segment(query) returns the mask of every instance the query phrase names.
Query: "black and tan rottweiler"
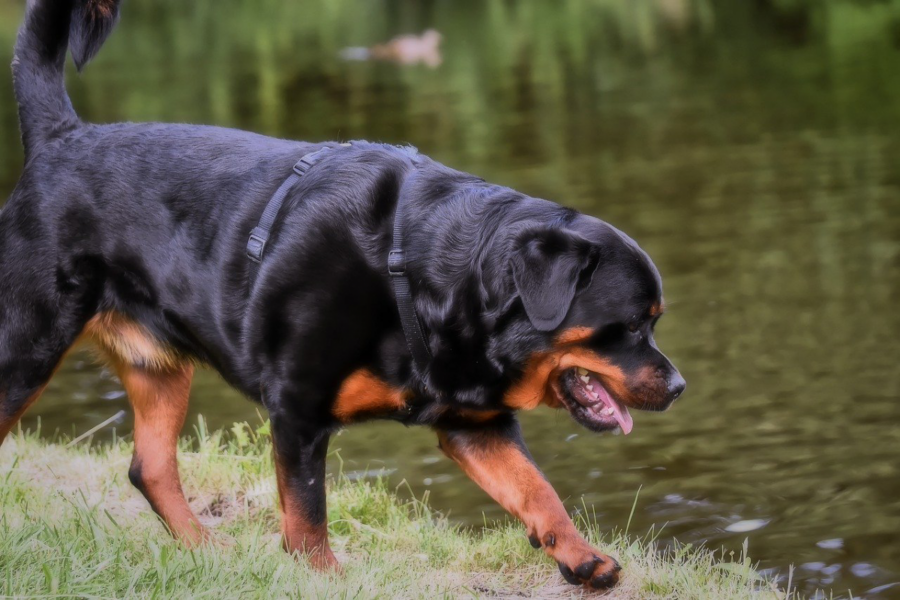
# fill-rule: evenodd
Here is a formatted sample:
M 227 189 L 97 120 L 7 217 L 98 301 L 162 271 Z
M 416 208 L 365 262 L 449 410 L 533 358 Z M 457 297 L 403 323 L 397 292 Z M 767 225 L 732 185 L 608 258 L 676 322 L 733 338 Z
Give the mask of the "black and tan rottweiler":
M 169 124 L 87 124 L 78 119 L 63 85 L 67 49 L 80 69 L 97 51 L 117 20 L 120 0 L 32 0 L 16 44 L 13 69 L 25 154 L 24 174 L 0 216 L 0 442 L 38 396 L 67 352 L 81 337 L 94 341 L 108 358 L 127 391 L 135 413 L 135 452 L 128 475 L 175 536 L 193 545 L 207 537 L 184 498 L 177 468 L 176 440 L 184 422 L 194 364 L 210 365 L 247 397 L 264 405 L 271 419 L 285 545 L 324 569 L 338 566 L 328 544 L 325 502 L 325 456 L 330 435 L 344 425 L 376 417 L 434 428 L 442 450 L 495 499 L 525 524 L 530 541 L 557 561 L 566 581 L 606 589 L 619 579 L 617 562 L 586 543 L 524 446 L 514 413 L 543 405 L 567 410 L 575 420 L 593 431 L 632 430 L 629 408 L 663 411 L 682 393 L 686 382 L 653 342 L 653 329 L 663 310 L 660 276 L 649 257 L 628 236 L 600 220 L 445 167 L 408 149 L 361 142 L 347 145 L 285 141 L 229 129 Z M 267 232 L 264 259 L 247 255 L 264 210 L 280 187 L 286 200 Z M 290 175 L 299 158 L 325 148 L 302 177 Z M 402 238 L 400 265 L 391 263 Z

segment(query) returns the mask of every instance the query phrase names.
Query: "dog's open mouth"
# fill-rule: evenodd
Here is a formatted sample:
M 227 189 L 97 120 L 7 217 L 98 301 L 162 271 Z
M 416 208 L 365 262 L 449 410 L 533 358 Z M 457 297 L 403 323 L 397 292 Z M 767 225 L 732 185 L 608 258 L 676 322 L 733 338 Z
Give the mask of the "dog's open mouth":
M 620 430 L 625 434 L 630 433 L 633 427 L 633 420 L 626 406 L 614 398 L 603 386 L 598 375 L 583 368 L 575 368 L 565 371 L 560 378 L 562 400 L 572 415 L 580 424 L 594 431 L 613 431 Z

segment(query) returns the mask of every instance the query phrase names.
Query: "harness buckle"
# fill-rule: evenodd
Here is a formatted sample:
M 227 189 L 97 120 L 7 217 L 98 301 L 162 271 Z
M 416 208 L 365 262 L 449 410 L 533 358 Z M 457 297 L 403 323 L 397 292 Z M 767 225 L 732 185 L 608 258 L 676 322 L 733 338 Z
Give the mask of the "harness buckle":
M 307 157 L 303 157 L 294 165 L 292 170 L 295 174 L 299 176 L 303 176 L 311 167 L 313 163 L 308 161 Z
M 392 250 L 389 252 L 388 263 L 388 271 L 391 276 L 403 276 L 406 272 L 406 260 L 404 250 Z
M 252 261 L 258 264 L 261 262 L 269 236 L 267 232 L 263 231 L 258 228 L 254 228 L 251 232 L 247 245 L 246 250 L 247 257 Z
M 305 155 L 292 167 L 295 174 L 302 177 L 322 156 L 322 155 L 326 153 L 331 149 L 328 147 L 324 147 L 317 151 Z

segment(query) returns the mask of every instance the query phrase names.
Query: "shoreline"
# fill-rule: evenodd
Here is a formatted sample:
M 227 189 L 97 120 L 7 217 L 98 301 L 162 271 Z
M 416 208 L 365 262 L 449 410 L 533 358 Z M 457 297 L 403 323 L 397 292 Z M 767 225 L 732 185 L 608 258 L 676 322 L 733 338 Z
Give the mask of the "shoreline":
M 126 438 L 92 445 L 89 439 L 45 441 L 32 433 L 13 432 L 0 449 L 0 596 L 187 597 L 280 597 L 414 598 L 439 596 L 490 598 L 518 597 L 691 598 L 795 598 L 758 574 L 747 557 L 720 555 L 688 545 L 660 551 L 650 534 L 641 538 L 600 531 L 587 517 L 575 521 L 591 542 L 618 559 L 626 574 L 618 587 L 604 596 L 565 584 L 553 561 L 531 548 L 521 525 L 508 520 L 475 531 L 452 524 L 421 501 L 400 499 L 381 477 L 353 480 L 339 474 L 331 478 L 328 489 L 329 528 L 333 549 L 344 567 L 342 575 L 322 575 L 281 550 L 274 471 L 267 427 L 253 428 L 242 422 L 227 431 L 207 432 L 202 418 L 194 436 L 182 438 L 179 457 L 186 496 L 201 521 L 213 530 L 217 543 L 189 551 L 171 539 L 127 477 L 132 445 Z

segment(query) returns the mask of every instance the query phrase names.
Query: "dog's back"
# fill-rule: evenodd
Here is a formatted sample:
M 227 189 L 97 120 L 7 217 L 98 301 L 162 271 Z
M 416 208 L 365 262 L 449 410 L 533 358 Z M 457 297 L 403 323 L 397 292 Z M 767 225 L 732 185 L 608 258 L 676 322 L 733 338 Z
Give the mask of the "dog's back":
M 274 139 L 242 131 L 212 127 L 170 124 L 133 124 L 93 125 L 82 122 L 75 112 L 64 85 L 64 62 L 69 50 L 79 70 L 96 54 L 117 21 L 119 0 L 36 0 L 31 2 L 17 41 L 13 63 L 14 85 L 19 110 L 26 169 L 0 220 L 1 244 L 12 244 L 29 230 L 40 230 L 40 244 L 35 245 L 34 252 L 54 246 L 76 254 L 108 257 L 117 250 L 144 253 L 151 262 L 159 239 L 172 239 L 178 244 L 177 228 L 191 230 L 195 235 L 184 237 L 177 249 L 182 259 L 210 255 L 210 246 L 225 238 L 209 235 L 252 215 L 241 213 L 249 198 L 264 197 L 309 145 Z
M 45 363 L 55 363 L 58 347 L 71 345 L 71 331 L 84 327 L 85 314 L 95 310 L 127 312 L 154 338 L 162 339 L 228 371 L 228 358 L 207 351 L 212 347 L 225 347 L 234 342 L 210 323 L 209 310 L 231 311 L 235 319 L 244 312 L 245 282 L 239 277 L 222 279 L 221 274 L 237 264 L 239 273 L 245 272 L 244 240 L 267 198 L 299 156 L 316 146 L 217 127 L 170 124 L 130 124 L 93 125 L 79 120 L 64 86 L 64 60 L 70 51 L 79 70 L 95 55 L 117 21 L 119 0 L 38 0 L 31 2 L 17 40 L 13 63 L 14 83 L 26 160 L 23 176 L 0 215 L 0 298 L 8 317 L 19 311 L 16 298 L 29 297 L 31 308 L 69 316 L 74 325 L 57 327 L 67 332 L 46 351 Z M 194 306 L 199 322 L 174 324 L 161 307 Z M 21 354 L 14 343 L 0 349 L 0 377 L 6 352 Z M 190 309 L 172 317 L 191 321 Z M 187 328 L 195 331 L 193 339 L 185 335 Z

